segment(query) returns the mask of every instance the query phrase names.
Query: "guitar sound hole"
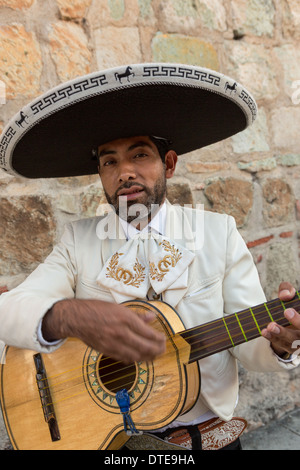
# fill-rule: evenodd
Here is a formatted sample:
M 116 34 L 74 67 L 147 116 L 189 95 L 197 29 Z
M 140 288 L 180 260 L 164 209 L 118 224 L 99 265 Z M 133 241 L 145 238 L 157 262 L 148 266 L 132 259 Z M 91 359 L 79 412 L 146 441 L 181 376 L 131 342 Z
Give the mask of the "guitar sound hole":
M 111 393 L 116 393 L 120 390 L 126 388 L 124 389 L 130 390 L 133 386 L 135 382 L 136 378 L 136 368 L 135 364 L 125 364 L 110 357 L 102 356 L 99 363 L 99 376 L 102 383 Z

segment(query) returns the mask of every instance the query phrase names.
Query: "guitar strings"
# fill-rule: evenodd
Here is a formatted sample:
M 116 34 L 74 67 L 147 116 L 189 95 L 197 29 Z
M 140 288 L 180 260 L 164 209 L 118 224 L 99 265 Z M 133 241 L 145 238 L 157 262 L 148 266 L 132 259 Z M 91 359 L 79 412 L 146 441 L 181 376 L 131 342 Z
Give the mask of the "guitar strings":
M 84 391 L 82 392 L 80 392 L 77 394 L 65 397 L 61 399 L 56 400 L 52 403 L 51 404 L 54 405 L 59 402 L 65 401 L 66 400 L 71 399 L 84 393 L 86 392 Z M 68 390 L 69 390 L 78 386 L 86 383 L 86 381 L 84 380 L 78 383 L 71 386 Z M 126 385 L 130 385 L 132 382 L 132 381 L 127 383 L 123 383 L 123 386 L 125 389 Z M 110 393 L 114 393 L 114 388 L 110 388 Z M 114 380 L 107 382 L 106 385 L 111 384 Z M 126 375 L 123 375 L 122 378 L 123 379 L 130 376 Z M 214 344 L 218 344 L 217 340 Z M 123 371 L 127 368 L 123 368 L 123 370 L 121 371 Z M 50 403 L 46 405 L 47 407 L 48 405 L 49 407 Z M 64 392 L 65 392 L 65 390 L 61 391 Z M 108 375 L 110 374 L 105 374 Z M 82 375 L 81 378 L 83 377 Z M 117 388 L 116 391 L 118 390 Z
M 256 323 L 252 315 L 244 316 L 242 319 L 241 316 L 233 315 L 222 317 L 218 323 L 216 327 L 208 329 L 209 324 L 199 326 L 187 331 L 182 333 L 183 337 L 189 340 L 193 338 L 199 339 L 202 335 L 206 335 L 210 332 L 214 332 L 214 334 L 217 329 L 221 330 L 220 334 L 224 335 L 224 321 L 232 338 L 235 335 L 231 332 L 237 330 L 239 334 L 246 340 L 249 339 L 244 337 L 250 332 L 260 333 L 261 331 L 271 320 L 269 317 L 267 322 L 266 320 L 265 311 L 256 312 Z M 272 311 L 273 315 L 277 321 L 277 323 L 285 318 L 283 317 L 277 318 L 274 316 L 281 312 L 274 309 Z M 259 319 L 259 315 L 263 315 L 263 317 Z M 262 320 L 264 321 L 264 325 L 262 327 Z M 207 337 L 207 343 L 210 338 L 211 337 Z M 260 327 L 258 326 L 260 323 Z
M 186 336 L 189 339 L 193 337 L 199 341 L 200 335 L 206 335 L 206 341 L 210 340 L 211 337 L 207 337 L 207 333 L 213 333 L 212 339 L 216 340 L 215 331 L 220 328 L 224 328 L 223 322 L 223 318 L 226 318 L 226 323 L 229 329 L 233 324 L 238 331 L 241 335 L 241 330 L 237 322 L 234 314 L 229 314 L 228 316 L 222 317 L 212 321 L 206 324 L 197 326 L 179 333 L 184 337 Z M 255 325 L 253 328 L 253 315 L 248 313 L 249 309 L 244 310 L 239 312 L 236 315 L 247 314 L 243 319 L 244 331 L 246 333 L 253 331 L 257 331 Z M 266 304 L 270 306 L 269 311 L 272 315 L 272 317 L 279 313 L 280 315 L 282 312 L 282 306 L 281 302 L 276 299 L 273 301 L 271 301 Z M 256 316 L 263 313 L 265 315 L 266 311 L 265 306 L 265 304 L 262 304 L 252 308 L 253 313 L 255 312 Z M 192 336 L 188 336 L 191 332 L 196 332 L 196 334 Z M 286 302 L 286 304 L 294 304 L 293 299 L 292 301 Z M 68 373 L 69 371 L 62 372 L 58 375 L 63 375 L 64 373 Z M 251 328 L 247 328 L 245 327 L 251 323 Z M 231 334 L 231 337 L 237 337 L 238 335 Z M 49 379 L 55 378 L 57 376 L 50 376 Z M 207 330 L 207 326 L 213 326 L 212 328 L 208 329 Z M 114 365 L 122 361 L 118 361 L 113 364 Z M 245 321 L 250 320 L 245 325 Z M 216 343 L 211 343 L 213 346 Z M 274 307 L 271 306 L 276 303 Z M 214 325 L 218 324 L 215 328 L 214 326 Z M 82 367 L 78 367 L 79 370 Z M 297 299 L 296 306 L 298 303 Z
M 240 311 L 237 313 L 229 314 L 225 316 L 212 321 L 205 324 L 196 326 L 188 330 L 186 330 L 182 333 L 195 331 L 203 327 L 212 325 L 216 323 L 220 323 L 225 318 L 227 325 L 229 320 L 236 318 L 236 316 L 240 316 L 245 315 L 244 319 L 253 321 L 253 316 L 251 313 L 251 311 L 257 315 L 262 314 L 265 316 L 268 311 L 272 314 L 283 313 L 283 304 L 290 304 L 284 306 L 284 309 L 296 306 L 300 307 L 300 303 L 298 299 L 294 299 L 290 301 L 282 303 L 278 298 L 273 301 L 269 302 L 265 304 L 261 304 L 251 309 L 247 309 Z M 266 306 L 270 306 L 269 307 L 267 311 Z M 276 303 L 276 304 L 273 308 L 272 305 Z M 271 317 L 268 318 L 272 321 Z
M 269 311 L 272 315 L 272 317 L 278 314 L 278 313 L 282 314 L 282 303 L 278 304 L 278 299 L 276 299 L 272 302 L 267 303 L 270 307 Z M 204 335 L 202 334 L 207 334 L 208 331 L 212 332 L 220 328 L 222 324 L 217 324 L 219 325 L 215 328 L 211 328 L 210 330 L 202 331 L 201 333 L 197 333 L 197 334 L 193 336 L 199 341 L 199 336 Z M 260 306 L 255 307 L 251 310 L 258 314 L 258 315 L 264 313 L 265 316 L 265 310 L 262 309 L 264 305 L 260 305 Z M 53 388 L 58 385 L 60 385 L 65 382 L 73 380 L 77 378 L 81 378 L 84 376 L 82 375 L 79 376 L 70 378 L 65 381 L 54 384 L 53 383 Z M 215 333 L 213 337 L 214 341 L 214 342 L 209 345 L 214 345 L 219 344 L 225 341 L 223 340 L 225 339 L 215 341 L 217 340 L 216 339 Z M 239 334 L 236 334 L 232 333 L 231 336 L 233 339 L 241 335 L 240 331 L 238 327 L 234 328 L 239 331 Z M 247 334 L 251 331 L 257 331 L 256 327 L 249 328 L 246 330 L 244 322 L 244 327 L 246 331 Z M 81 381 L 77 384 L 73 385 L 68 389 L 70 389 L 79 385 L 86 383 L 84 379 L 83 381 Z M 129 365 L 124 367 L 117 372 L 122 372 L 126 370 L 128 367 L 132 367 L 132 365 Z M 112 382 L 113 382 L 120 379 L 118 378 L 111 381 L 106 382 L 106 386 L 108 385 Z M 107 374 L 105 374 L 101 377 L 103 378 L 111 374 L 116 372 L 114 371 Z M 248 317 L 251 321 L 252 325 L 253 323 L 253 319 L 252 315 L 248 315 Z M 207 348 L 207 346 L 204 346 L 199 348 L 195 351 L 199 351 L 202 349 Z M 121 361 L 117 361 L 114 363 L 109 364 L 112 365 L 110 366 L 115 365 L 117 364 L 122 362 Z M 244 313 L 245 315 L 247 311 L 248 310 L 245 310 L 238 313 L 239 315 Z M 228 320 L 230 317 L 234 320 L 234 315 L 230 314 L 227 318 Z M 220 319 L 211 322 L 210 324 L 215 324 L 215 323 L 220 321 Z M 131 381 L 127 383 L 123 383 L 124 388 L 127 384 L 128 385 L 133 382 Z M 276 305 L 273 309 L 271 306 L 271 303 L 275 303 L 276 301 Z M 69 372 L 70 371 L 66 371 L 59 374 L 58 373 L 59 376 Z M 130 376 L 131 375 L 123 375 L 122 378 L 123 379 Z M 200 327 L 196 327 L 188 331 L 195 330 L 196 330 Z M 114 394 L 114 389 L 113 389 L 109 391 Z M 285 303 L 291 303 L 294 301 L 290 301 Z M 230 322 L 227 322 L 227 326 L 228 324 L 230 327 Z M 253 338 L 248 337 L 248 341 L 249 340 Z M 49 387 L 45 387 L 45 391 L 47 388 L 51 388 Z M 109 359 L 111 358 L 106 358 L 103 360 Z M 108 366 L 103 366 L 103 368 L 107 367 Z M 64 389 L 60 392 L 65 391 Z M 67 397 L 62 400 L 69 398 Z M 77 370 L 75 369 L 77 368 L 73 369 L 71 370 Z M 51 378 L 55 377 L 57 376 L 51 376 L 53 377 Z M 233 324 L 232 320 L 231 324 Z M 246 324 L 250 324 L 249 322 Z M 221 350 L 223 349 L 225 348 L 221 348 Z M 245 319 L 244 317 L 243 322 Z M 255 338 L 257 335 L 256 333 Z M 277 310 L 280 309 L 280 311 Z M 275 322 L 275 317 L 274 320 Z
M 235 314 L 231 314 L 215 321 L 189 329 L 182 333 L 182 335 L 191 345 L 199 341 L 202 335 L 206 335 L 204 339 L 207 343 L 206 347 L 214 345 L 214 342 L 209 344 L 211 338 L 215 339 L 215 331 L 219 328 L 219 336 L 224 333 L 224 321 L 227 327 L 227 335 L 232 338 L 239 336 L 232 333 L 237 330 L 243 342 L 253 339 L 261 334 L 261 330 L 266 327 L 269 322 L 273 320 L 280 324 L 284 320 L 285 323 L 289 323 L 282 314 L 282 307 L 287 308 L 294 306 L 299 308 L 300 304 L 298 300 L 295 303 L 295 299 L 285 303 L 289 305 L 285 305 L 277 299 L 272 303 L 277 302 L 273 309 L 270 304 L 262 304 L 252 309 L 252 314 L 247 314 L 248 310 L 244 310 Z M 266 322 L 266 305 L 271 306 L 268 310 L 270 317 Z M 207 329 L 209 326 L 216 323 L 219 322 L 216 328 Z M 207 333 L 214 331 L 214 335 L 208 338 Z M 258 326 L 262 319 L 263 314 L 264 326 Z M 190 340 L 194 338 L 197 340 L 193 343 Z M 231 330 L 232 325 L 234 326 L 233 331 Z M 223 338 L 223 343 L 227 338 Z M 279 313 L 280 317 L 278 319 L 277 317 Z M 198 348 L 199 351 L 204 348 Z M 249 332 L 252 336 L 247 335 Z M 235 342 L 234 346 L 237 345 Z M 255 313 L 255 318 L 253 314 Z
M 189 343 L 192 347 L 196 345 L 193 349 L 191 354 L 196 355 L 202 351 L 203 353 L 201 358 L 211 354 L 210 348 L 219 345 L 219 349 L 213 349 L 214 354 L 215 353 L 224 349 L 221 344 L 229 344 L 229 347 L 233 346 L 237 346 L 242 343 L 252 340 L 261 335 L 261 330 L 266 327 L 269 321 L 265 321 L 265 313 L 261 311 L 256 315 L 258 324 L 261 319 L 257 316 L 263 313 L 264 314 L 263 319 L 265 323 L 263 326 L 259 327 L 255 323 L 252 317 L 248 316 L 248 318 L 243 318 L 242 323 L 237 320 L 236 318 L 232 317 L 232 321 L 226 321 L 227 330 L 227 335 L 224 336 L 224 324 L 220 323 L 218 327 L 210 330 L 204 329 L 199 332 L 199 331 L 190 336 L 183 336 Z M 280 324 L 284 317 L 277 318 L 276 316 L 282 313 L 277 311 L 273 310 L 272 311 L 274 321 Z M 207 336 L 207 332 L 214 330 L 214 334 L 211 336 Z M 198 346 L 201 342 L 205 345 Z M 217 337 L 220 340 L 216 341 Z
M 214 339 L 214 342 L 210 344 L 212 345 L 216 344 L 215 339 L 215 331 L 223 327 L 223 323 L 221 323 L 222 317 L 205 325 L 201 325 L 188 330 L 189 333 L 194 331 L 197 332 L 193 337 L 198 340 L 202 335 L 206 335 L 206 343 L 212 338 Z M 229 328 L 234 324 L 241 335 L 241 331 L 237 323 L 234 315 L 230 314 L 227 318 L 226 323 Z M 278 303 L 278 298 L 268 304 L 271 308 L 269 312 L 274 314 L 282 313 L 277 311 L 280 306 Z M 248 319 L 251 321 L 247 324 L 253 324 L 253 318 L 251 314 L 246 317 L 242 320 Z M 254 330 L 257 331 L 255 327 L 249 328 L 246 330 L 244 322 L 244 331 L 247 333 Z M 216 325 L 214 324 L 218 323 L 215 328 L 206 329 L 204 328 L 206 325 L 211 326 Z M 264 306 L 260 305 L 252 309 L 253 312 L 262 308 Z M 237 313 L 238 315 L 249 312 L 245 310 Z M 207 337 L 207 333 L 214 333 L 213 337 Z M 72 370 L 68 370 L 57 375 L 62 375 L 71 371 Z M 275 308 L 271 307 L 270 303 L 276 303 Z M 265 313 L 265 310 L 261 310 L 257 313 Z M 114 365 L 122 361 L 117 361 L 110 365 Z M 183 335 L 187 332 L 185 331 L 178 333 Z M 232 337 L 237 337 L 238 335 L 231 334 Z M 57 376 L 50 376 L 49 379 L 57 377 Z M 81 366 L 76 369 L 81 369 Z M 107 357 L 106 360 L 111 359 Z M 198 331 L 202 328 L 202 331 Z M 192 337 L 190 335 L 189 339 Z

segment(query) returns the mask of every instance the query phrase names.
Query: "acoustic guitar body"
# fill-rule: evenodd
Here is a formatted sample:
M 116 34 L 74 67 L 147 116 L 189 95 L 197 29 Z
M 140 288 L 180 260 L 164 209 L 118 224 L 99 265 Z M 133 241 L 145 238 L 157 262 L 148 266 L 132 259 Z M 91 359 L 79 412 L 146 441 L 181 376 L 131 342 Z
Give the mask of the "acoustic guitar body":
M 70 338 L 54 353 L 40 355 L 33 351 L 10 347 L 6 347 L 1 367 L 0 398 L 5 425 L 12 444 L 15 449 L 30 450 L 71 450 L 120 449 L 130 437 L 124 430 L 123 416 L 116 399 L 116 392 L 121 389 L 127 389 L 130 399 L 130 415 L 137 431 L 152 431 L 167 425 L 194 405 L 200 390 L 200 375 L 197 362 L 189 364 L 190 346 L 178 333 L 185 329 L 175 310 L 163 302 L 132 301 L 124 304 L 141 315 L 150 310 L 155 312 L 156 317 L 152 325 L 167 336 L 166 352 L 152 362 L 140 362 L 127 365 L 104 356 L 78 340 Z

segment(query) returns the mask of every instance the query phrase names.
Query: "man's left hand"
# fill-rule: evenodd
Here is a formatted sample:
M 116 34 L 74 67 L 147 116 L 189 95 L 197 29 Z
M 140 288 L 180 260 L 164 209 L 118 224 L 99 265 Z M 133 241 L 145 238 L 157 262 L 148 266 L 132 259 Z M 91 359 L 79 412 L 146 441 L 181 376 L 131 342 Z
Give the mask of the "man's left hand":
M 291 308 L 287 308 L 284 313 L 285 316 L 290 323 L 289 327 L 283 327 L 272 321 L 266 328 L 262 330 L 262 336 L 269 340 L 274 351 L 279 357 L 285 358 L 285 356 L 291 355 L 296 352 L 297 347 L 300 348 L 300 313 Z M 294 298 L 296 291 L 294 287 L 289 282 L 282 282 L 279 287 L 278 296 L 283 302 Z

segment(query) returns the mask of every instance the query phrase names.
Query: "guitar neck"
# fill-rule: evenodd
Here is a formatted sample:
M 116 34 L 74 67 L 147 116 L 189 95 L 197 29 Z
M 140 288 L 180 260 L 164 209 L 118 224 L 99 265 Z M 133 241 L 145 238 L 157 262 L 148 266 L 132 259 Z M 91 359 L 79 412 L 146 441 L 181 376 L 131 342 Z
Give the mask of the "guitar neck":
M 275 322 L 282 326 L 288 326 L 289 322 L 284 315 L 284 311 L 288 308 L 293 308 L 300 312 L 300 293 L 296 291 L 296 296 L 291 300 L 286 302 L 276 299 L 236 313 L 221 318 L 180 333 L 180 335 L 190 344 L 191 348 L 189 363 L 244 343 L 261 336 L 261 331 L 271 322 Z

